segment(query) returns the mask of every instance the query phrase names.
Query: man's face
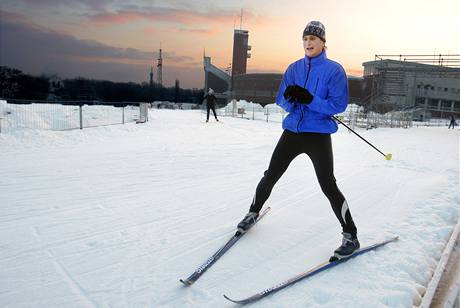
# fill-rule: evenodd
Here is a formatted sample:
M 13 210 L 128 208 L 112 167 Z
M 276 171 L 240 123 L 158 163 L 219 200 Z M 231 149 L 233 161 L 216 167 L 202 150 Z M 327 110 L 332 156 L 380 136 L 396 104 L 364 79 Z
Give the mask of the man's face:
M 319 55 L 322 51 L 325 45 L 325 43 L 319 38 L 313 35 L 307 35 L 303 37 L 303 42 L 305 53 L 308 57 L 315 57 Z

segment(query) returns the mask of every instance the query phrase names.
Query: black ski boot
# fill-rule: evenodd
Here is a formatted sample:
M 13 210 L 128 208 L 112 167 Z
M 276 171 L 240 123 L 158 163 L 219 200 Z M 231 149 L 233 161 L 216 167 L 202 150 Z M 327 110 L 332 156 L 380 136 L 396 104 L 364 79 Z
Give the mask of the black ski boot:
M 237 226 L 238 230 L 237 232 L 242 233 L 244 233 L 248 231 L 255 223 L 256 222 L 259 215 L 259 213 L 255 212 L 248 212 L 243 219 Z
M 360 248 L 360 244 L 356 235 L 353 235 L 349 233 L 343 232 L 343 236 L 342 245 L 334 251 L 334 256 L 330 257 L 330 262 L 336 261 L 350 256 Z

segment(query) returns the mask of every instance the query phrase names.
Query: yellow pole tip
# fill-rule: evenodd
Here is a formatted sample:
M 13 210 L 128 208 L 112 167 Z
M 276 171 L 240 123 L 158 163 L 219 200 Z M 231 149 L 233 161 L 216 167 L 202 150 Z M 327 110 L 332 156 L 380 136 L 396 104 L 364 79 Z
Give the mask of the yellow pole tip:
M 391 160 L 392 159 L 392 155 L 393 154 L 389 153 L 385 155 L 386 160 Z

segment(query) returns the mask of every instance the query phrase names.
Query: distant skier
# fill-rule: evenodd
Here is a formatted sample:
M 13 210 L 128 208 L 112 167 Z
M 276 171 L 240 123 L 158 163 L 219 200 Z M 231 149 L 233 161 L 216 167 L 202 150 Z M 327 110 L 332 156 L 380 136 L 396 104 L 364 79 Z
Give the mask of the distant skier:
M 207 113 L 207 117 L 206 122 L 210 121 L 209 120 L 210 110 L 212 110 L 216 121 L 219 121 L 217 117 L 215 108 L 216 104 L 216 97 L 214 94 L 214 90 L 211 88 L 209 88 L 208 92 L 204 97 L 206 100 Z
M 334 251 L 334 256 L 339 259 L 350 255 L 357 250 L 360 246 L 357 236 L 357 229 L 352 218 L 346 199 L 337 186 L 333 171 L 333 154 L 330 134 L 337 132 L 337 124 L 330 116 L 345 111 L 348 101 L 348 91 L 347 78 L 344 70 L 341 65 L 327 58 L 325 48 L 325 26 L 319 21 L 310 21 L 303 32 L 302 39 L 305 52 L 305 57 L 289 65 L 285 73 L 276 98 L 276 103 L 289 113 L 283 122 L 283 132 L 273 153 L 268 167 L 258 185 L 249 211 L 238 225 L 239 232 L 246 232 L 255 222 L 263 205 L 268 198 L 274 186 L 287 169 L 292 160 L 300 154 L 304 153 L 309 156 L 313 164 L 321 189 L 328 199 L 336 216 L 341 224 L 343 238 L 342 245 Z
M 454 115 L 451 115 L 450 123 L 449 124 L 448 128 L 449 130 L 452 126 L 452 129 L 455 129 L 455 125 L 459 125 L 457 123 Z

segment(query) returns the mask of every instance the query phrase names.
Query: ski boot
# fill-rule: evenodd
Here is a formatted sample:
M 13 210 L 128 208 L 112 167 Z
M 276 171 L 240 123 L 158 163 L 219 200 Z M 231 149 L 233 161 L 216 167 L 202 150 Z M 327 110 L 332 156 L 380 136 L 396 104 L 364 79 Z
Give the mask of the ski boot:
M 256 222 L 259 215 L 257 212 L 248 212 L 245 216 L 242 221 L 238 223 L 237 230 L 238 228 L 237 234 L 242 234 L 248 231 L 255 223 Z
M 360 244 L 356 235 L 353 235 L 349 233 L 343 232 L 342 234 L 343 236 L 342 245 L 334 251 L 334 256 L 331 257 L 329 261 L 331 262 L 339 260 L 345 258 L 349 257 L 355 253 L 360 248 Z

